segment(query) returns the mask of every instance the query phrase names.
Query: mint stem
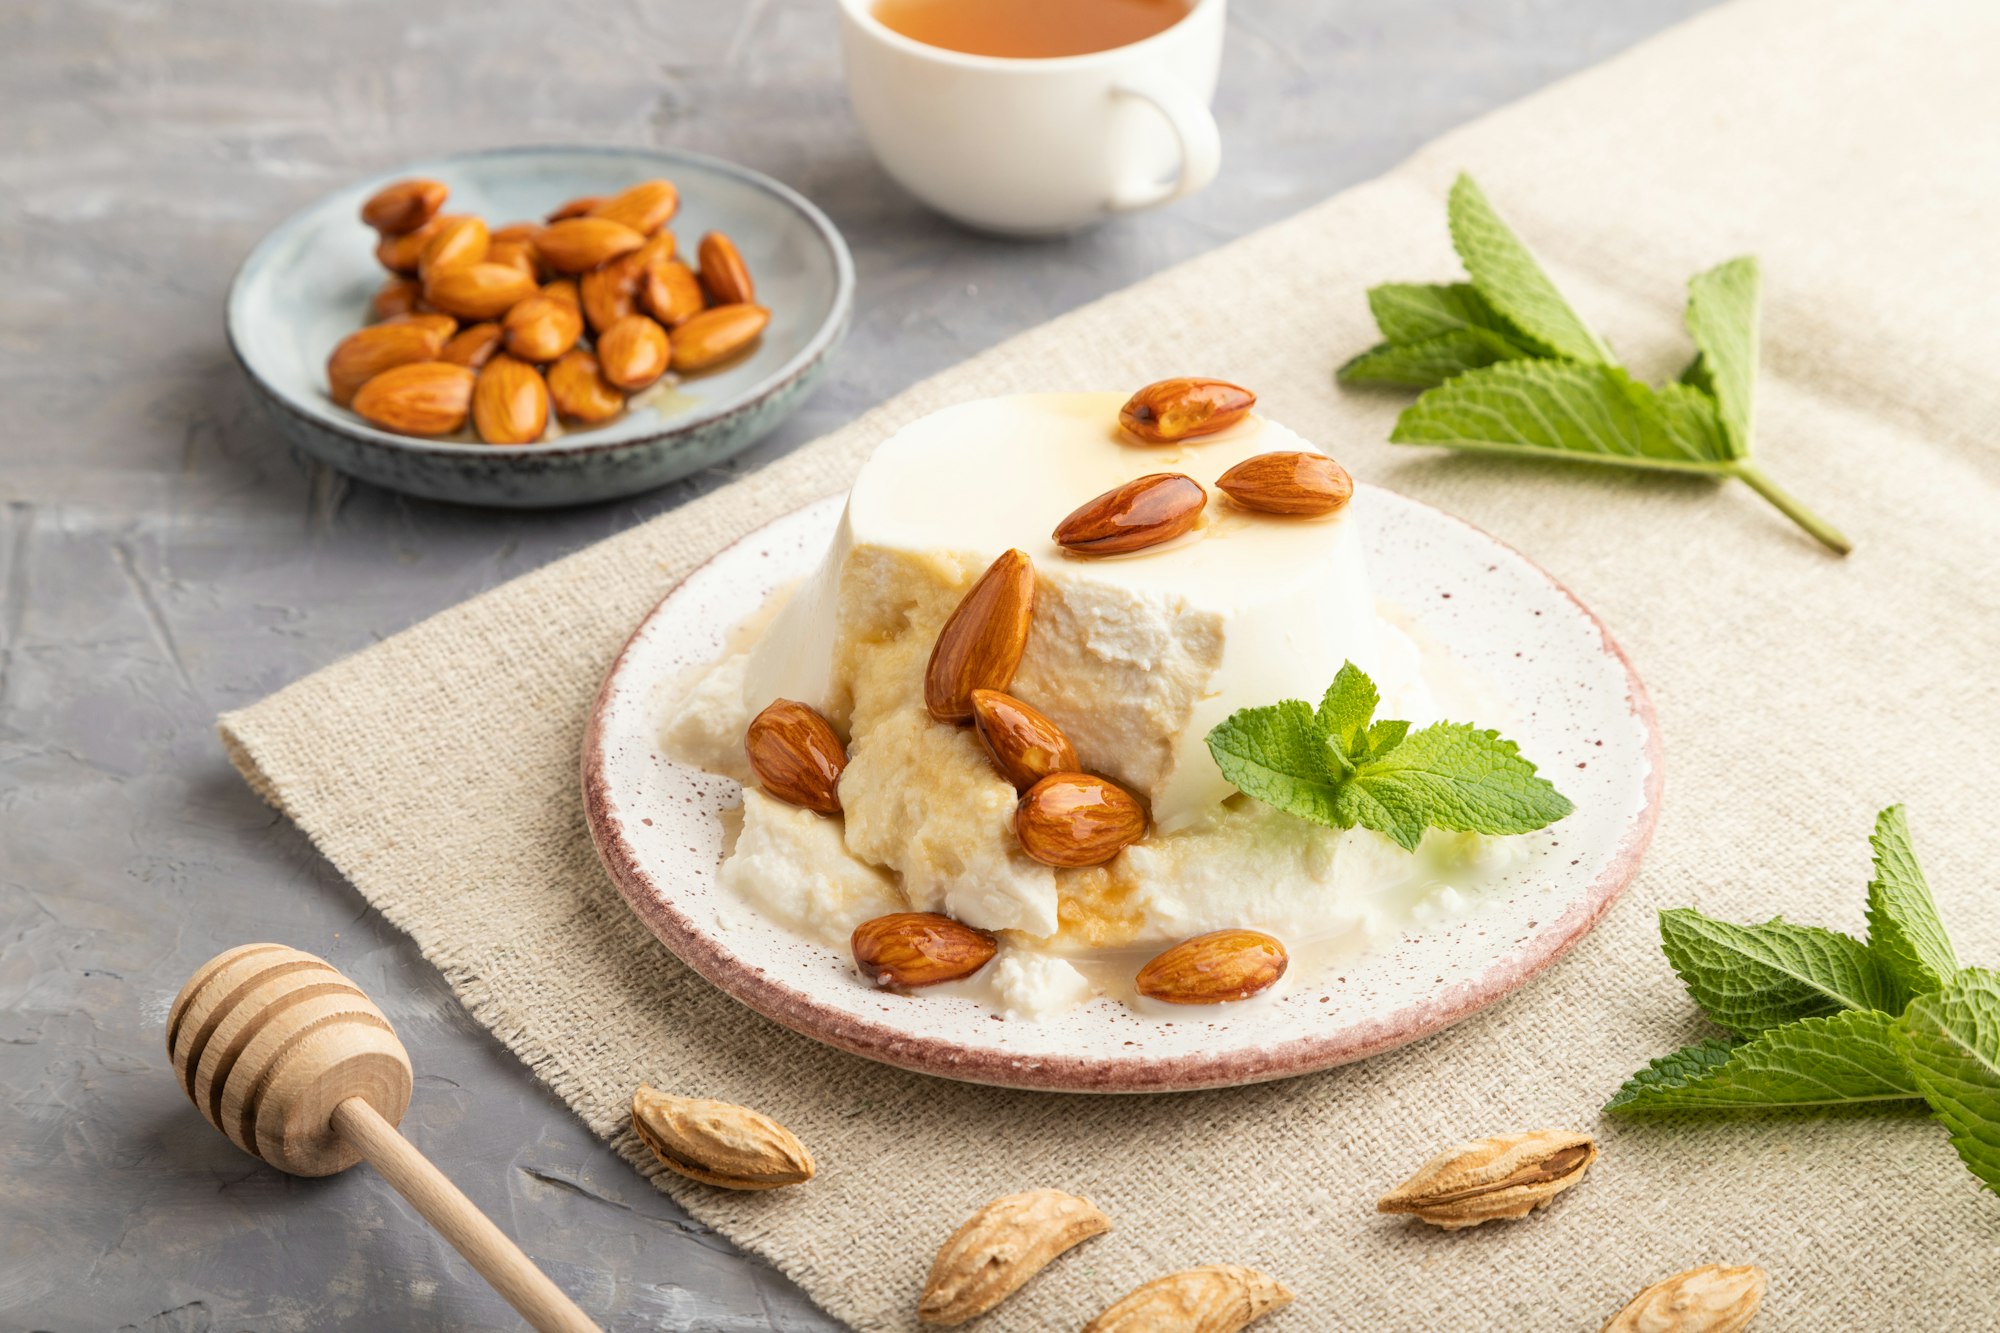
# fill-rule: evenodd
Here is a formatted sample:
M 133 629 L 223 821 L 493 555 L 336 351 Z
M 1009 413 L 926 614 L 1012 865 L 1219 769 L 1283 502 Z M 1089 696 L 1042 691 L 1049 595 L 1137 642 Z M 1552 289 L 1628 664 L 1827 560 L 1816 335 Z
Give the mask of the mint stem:
M 1754 465 L 1745 462 L 1732 465 L 1731 471 L 1782 512 L 1824 545 L 1843 557 L 1852 552 L 1852 544 L 1844 535 L 1806 507 L 1794 496 L 1782 488 Z

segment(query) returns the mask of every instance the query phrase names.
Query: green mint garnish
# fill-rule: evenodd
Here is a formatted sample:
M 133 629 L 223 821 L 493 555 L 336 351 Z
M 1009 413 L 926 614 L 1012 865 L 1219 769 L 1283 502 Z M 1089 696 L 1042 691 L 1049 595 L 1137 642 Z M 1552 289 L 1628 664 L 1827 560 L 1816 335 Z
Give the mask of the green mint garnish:
M 1244 793 L 1294 815 L 1331 828 L 1367 827 L 1414 851 L 1427 828 L 1516 835 L 1540 829 L 1570 814 L 1574 807 L 1519 754 L 1517 746 L 1492 731 L 1443 722 L 1413 732 L 1408 721 L 1374 721 L 1379 695 L 1369 676 L 1347 662 L 1316 708 L 1300 699 L 1237 711 L 1209 732 L 1205 742 L 1223 774 Z
M 1693 997 L 1715 1023 L 1746 1037 L 1802 1019 L 1853 1010 L 1899 1011 L 1905 999 L 1865 944 L 1832 930 L 1790 924 L 1780 918 L 1748 927 L 1714 920 L 1691 909 L 1670 909 L 1659 914 L 1663 951 Z
M 1910 994 L 1921 995 L 1942 989 L 1959 969 L 1958 960 L 1940 919 L 1928 885 L 1911 845 L 1904 807 L 1897 805 L 1880 812 L 1871 841 L 1874 852 L 1874 877 L 1868 886 L 1869 949 Z
M 1754 257 L 1736 258 L 1690 280 L 1686 324 L 1698 353 L 1679 380 L 1655 389 L 1631 378 L 1469 177 L 1461 176 L 1450 193 L 1448 219 L 1454 245 L 1473 280 L 1454 284 L 1385 284 L 1369 291 L 1370 307 L 1385 340 L 1339 368 L 1342 383 L 1428 390 L 1399 419 L 1390 440 L 1741 479 L 1828 547 L 1845 555 L 1849 541 L 1770 479 L 1751 459 L 1760 293 L 1760 273 Z
M 1895 1025 L 1894 1034 L 1903 1057 L 1933 1114 L 1949 1129 L 1953 1144 L 1968 1169 L 1991 1189 L 2000 1192 L 2000 974 L 1982 969 L 1964 969 L 1941 991 L 1915 1000 Z
M 1743 1110 L 1820 1107 L 1915 1099 L 1920 1096 L 1891 1035 L 1896 1018 L 1876 1011 L 1848 1011 L 1830 1016 L 1801 1019 L 1740 1044 L 1711 1039 L 1659 1059 L 1629 1079 L 1604 1109 L 1630 1113 L 1690 1110 Z

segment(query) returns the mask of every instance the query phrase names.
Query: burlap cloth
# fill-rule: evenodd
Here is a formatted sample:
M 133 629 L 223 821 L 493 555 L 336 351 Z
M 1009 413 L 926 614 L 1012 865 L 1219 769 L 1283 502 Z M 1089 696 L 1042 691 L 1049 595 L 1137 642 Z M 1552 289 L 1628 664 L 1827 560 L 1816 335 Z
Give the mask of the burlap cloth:
M 1233 1260 L 1270 1270 L 1299 1293 L 1271 1329 L 1592 1329 L 1640 1285 L 1700 1261 L 1759 1263 L 1772 1275 L 1762 1330 L 1914 1330 L 2000 1327 L 2000 1200 L 1976 1187 L 1935 1124 L 1918 1114 L 1627 1124 L 1597 1114 L 1626 1073 L 1706 1030 L 1656 948 L 1655 909 L 1688 903 L 1738 920 L 1786 916 L 1859 931 L 1871 815 L 1903 800 L 1963 958 L 2000 962 L 1995 793 L 2000 791 L 2000 278 L 2000 4 L 1744 0 L 1446 138 L 1385 178 L 1046 325 L 914 388 L 833 435 L 731 487 L 453 609 L 221 721 L 239 767 L 442 970 L 462 1000 L 620 1153 L 650 1171 L 624 1125 L 639 1080 L 762 1107 L 812 1145 L 821 1173 L 806 1187 L 746 1196 L 660 1179 L 693 1214 L 778 1265 L 830 1312 L 862 1329 L 907 1329 L 934 1247 L 970 1209 L 996 1194 L 1045 1183 L 1092 1195 L 1117 1228 L 1061 1262 L 982 1326 L 995 1331 L 1071 1327 L 1143 1279 L 1181 1266 Z M 580 812 L 576 766 L 586 706 L 622 638 L 692 564 L 774 516 L 841 487 L 884 432 L 947 402 L 1013 390 L 1118 386 L 1197 371 L 1255 385 L 1267 412 L 1332 448 L 1355 472 L 1470 518 L 1540 561 L 1604 618 L 1649 683 L 1667 737 L 1667 806 L 1644 870 L 1594 934 L 1521 992 L 1435 1038 L 1340 1071 L 1232 1092 L 1106 1099 L 1001 1092 L 910 1075 L 836 1053 L 748 1013 L 685 969 L 629 913 L 598 866 Z M 1684 279 L 1727 256 L 1760 253 L 1768 277 L 1758 456 L 1857 541 L 1851 559 L 1829 556 L 1743 488 L 1393 448 L 1382 443 L 1402 399 L 1337 391 L 1330 367 L 1374 339 L 1362 293 L 1371 281 L 1452 277 L 1442 197 L 1459 169 L 1472 170 L 1629 362 L 1657 379 L 1680 367 Z M 1373 1199 L 1443 1143 L 1541 1125 L 1597 1133 L 1603 1154 L 1586 1183 L 1531 1219 L 1452 1235 L 1372 1213 Z

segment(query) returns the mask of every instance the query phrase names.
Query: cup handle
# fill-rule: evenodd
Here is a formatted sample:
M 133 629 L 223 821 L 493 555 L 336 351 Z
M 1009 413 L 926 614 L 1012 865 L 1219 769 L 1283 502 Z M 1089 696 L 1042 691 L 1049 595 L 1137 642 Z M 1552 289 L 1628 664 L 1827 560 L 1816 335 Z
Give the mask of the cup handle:
M 1114 186 L 1109 203 L 1114 210 L 1135 210 L 1162 204 L 1199 191 L 1211 182 L 1219 169 L 1221 150 L 1217 125 L 1207 103 L 1179 86 L 1157 78 L 1132 78 L 1113 86 L 1113 96 L 1136 97 L 1149 103 L 1165 117 L 1180 146 L 1180 165 L 1174 180 L 1162 184 L 1155 181 L 1130 181 Z

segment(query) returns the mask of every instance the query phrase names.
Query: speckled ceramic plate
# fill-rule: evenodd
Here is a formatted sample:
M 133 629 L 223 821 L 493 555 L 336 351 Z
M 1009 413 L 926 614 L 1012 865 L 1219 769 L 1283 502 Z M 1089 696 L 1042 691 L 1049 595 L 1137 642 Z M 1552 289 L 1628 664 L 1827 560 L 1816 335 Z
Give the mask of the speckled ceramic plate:
M 245 261 L 229 293 L 227 325 L 231 347 L 273 420 L 296 447 L 339 470 L 379 485 L 434 499 L 507 507 L 545 507 L 616 498 L 662 485 L 741 452 L 801 405 L 846 332 L 855 279 L 846 245 L 827 217 L 802 196 L 760 173 L 720 160 L 666 149 L 539 147 L 497 150 L 418 162 L 330 194 L 272 230 Z M 390 180 L 430 176 L 450 186 L 447 211 L 476 213 L 495 225 L 539 218 L 569 198 L 610 193 L 651 177 L 667 177 L 679 186 L 681 208 L 670 225 L 688 254 L 706 231 L 722 230 L 736 242 L 772 319 L 750 355 L 665 390 L 640 394 L 633 409 L 610 423 L 524 446 L 422 440 L 378 430 L 326 396 L 325 359 L 339 340 L 364 323 L 369 300 L 386 276 L 372 256 L 376 235 L 357 219 L 361 202 Z
M 582 772 L 589 822 L 601 857 L 629 904 L 671 950 L 724 991 L 779 1023 L 846 1051 L 917 1071 L 988 1084 L 1048 1090 L 1118 1092 L 1200 1089 L 1291 1076 L 1362 1058 L 1432 1033 L 1517 989 L 1586 934 L 1634 873 L 1653 830 L 1663 778 L 1655 719 L 1641 683 L 1602 625 L 1560 585 L 1518 553 L 1467 523 L 1388 491 L 1367 487 L 1366 542 L 1377 596 L 1406 609 L 1418 627 L 1518 705 L 1510 733 L 1576 803 L 1576 812 L 1534 841 L 1527 862 L 1482 892 L 1484 904 L 1463 919 L 1408 936 L 1275 998 L 1154 1018 L 1107 998 L 1044 1022 L 998 1021 L 971 999 L 887 993 L 862 983 L 845 954 L 804 940 L 775 923 L 716 929 L 724 811 L 741 800 L 737 783 L 669 762 L 658 752 L 665 691 L 690 667 L 720 656 L 727 633 L 780 585 L 810 572 L 831 538 L 842 504 L 834 497 L 785 517 L 722 552 L 673 590 L 637 630 L 604 682 L 589 725 Z

